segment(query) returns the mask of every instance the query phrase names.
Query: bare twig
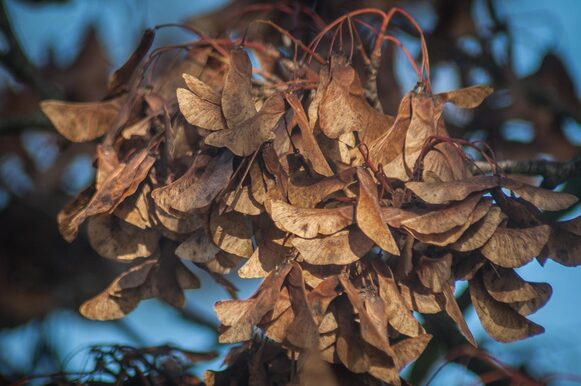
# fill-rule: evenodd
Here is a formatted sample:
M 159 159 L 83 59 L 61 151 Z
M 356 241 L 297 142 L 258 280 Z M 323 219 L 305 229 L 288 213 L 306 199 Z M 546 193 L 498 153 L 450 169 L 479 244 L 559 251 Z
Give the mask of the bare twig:
M 548 188 L 553 188 L 562 183 L 572 178 L 581 176 L 581 156 L 569 161 L 559 162 L 561 161 L 533 160 L 511 160 L 499 161 L 497 164 L 499 170 L 506 174 L 516 174 L 538 176 L 544 177 L 542 186 Z M 487 162 L 479 161 L 472 166 L 472 172 L 475 174 L 484 174 L 493 172 L 492 165 Z

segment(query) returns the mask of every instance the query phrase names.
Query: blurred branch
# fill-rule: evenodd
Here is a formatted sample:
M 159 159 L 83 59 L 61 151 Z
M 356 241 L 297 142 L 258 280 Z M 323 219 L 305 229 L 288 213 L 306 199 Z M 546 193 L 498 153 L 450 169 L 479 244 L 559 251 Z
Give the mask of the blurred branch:
M 560 184 L 565 182 L 570 179 L 581 176 L 581 156 L 569 161 L 562 162 L 558 161 L 538 160 L 507 160 L 496 163 L 500 172 L 507 174 L 517 174 L 539 176 L 544 177 L 543 183 L 543 187 L 549 188 L 553 188 Z M 493 165 L 483 161 L 477 161 L 472 167 L 471 171 L 475 174 L 484 174 L 494 172 Z
M 47 81 L 43 75 L 29 59 L 24 52 L 18 40 L 10 22 L 10 19 L 6 11 L 5 1 L 0 0 L 0 30 L 4 36 L 8 46 L 7 51 L 0 54 L 0 63 L 5 66 L 9 72 L 21 81 L 29 85 L 35 90 L 44 98 L 49 98 L 58 99 L 62 94 L 55 85 Z
M 46 116 L 38 111 L 20 115 L 9 115 L 0 117 L 0 135 L 16 134 L 25 129 L 38 129 L 53 130 L 53 126 Z

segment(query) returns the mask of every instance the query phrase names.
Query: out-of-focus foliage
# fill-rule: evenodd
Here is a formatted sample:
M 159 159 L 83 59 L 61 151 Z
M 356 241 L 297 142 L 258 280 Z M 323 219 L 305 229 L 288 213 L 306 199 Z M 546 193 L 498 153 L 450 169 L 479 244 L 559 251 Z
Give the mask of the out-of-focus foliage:
M 487 2 L 492 26 L 482 33 L 470 13 L 470 2 L 434 2 L 438 23 L 423 37 L 417 86 L 402 97 L 395 65 L 395 46 L 376 44 L 377 36 L 394 35 L 413 40 L 418 33 L 403 17 L 382 26 L 382 15 L 349 12 L 353 2 L 256 4 L 239 1 L 214 14 L 190 20 L 189 27 L 200 39 L 183 46 L 185 55 L 171 47 L 150 50 L 154 32 L 148 32 L 130 60 L 106 81 L 106 63 L 95 39 L 89 35 L 87 48 L 69 68 L 37 70 L 67 102 L 44 100 L 42 109 L 65 140 L 51 133 L 45 137 L 59 154 L 48 170 L 39 170 L 32 151 L 22 147 L 21 128 L 48 126 L 35 106 L 47 94 L 33 88 L 12 91 L 4 110 L 8 124 L 1 129 L 13 143 L 5 151 L 22 164 L 27 179 L 18 186 L 8 177 L 4 183 L 15 195 L 3 213 L 8 213 L 18 202 L 54 214 L 63 203 L 63 184 L 46 184 L 59 179 L 80 153 L 95 157 L 96 181 L 58 214 L 59 230 L 66 240 L 81 238 L 76 255 L 92 256 L 88 244 L 102 257 L 133 264 L 101 293 L 80 307 L 87 318 L 115 320 L 132 311 L 142 299 L 157 297 L 179 308 L 184 302 L 183 290 L 200 287 L 200 281 L 181 261 L 190 260 L 235 295 L 236 287 L 222 276 L 244 262 L 238 273 L 242 278 L 266 277 L 255 295 L 248 300 L 219 302 L 215 307 L 222 325 L 221 343 L 251 341 L 258 326 L 265 336 L 300 354 L 295 381 L 303 384 L 311 360 L 335 364 L 329 371 L 355 377 L 358 381 L 400 383 L 399 370 L 422 353 L 435 330 L 428 320 L 424 328 L 411 312 L 431 314 L 445 311 L 470 343 L 476 344 L 454 297 L 454 280 L 469 280 L 470 298 L 487 332 L 498 341 L 511 341 L 542 333 L 542 328 L 525 317 L 545 304 L 552 293 L 548 283 L 528 283 L 513 271 L 536 258 L 543 263 L 548 257 L 566 265 L 578 265 L 579 221 L 552 223 L 546 212 L 564 211 L 577 201 L 573 195 L 541 189 L 504 176 L 473 176 L 474 169 L 462 146 L 476 148 L 476 155 L 492 164 L 503 158 L 532 159 L 542 152 L 562 161 L 577 156 L 578 149 L 562 134 L 565 119 L 578 119 L 579 102 L 568 74 L 557 56 L 549 53 L 536 73 L 522 80 L 514 74 L 508 42 L 505 57 L 491 52 L 495 38 L 511 34 L 506 22 L 497 18 L 493 2 Z M 95 265 L 70 266 L 50 276 L 49 287 L 71 286 L 95 292 L 115 268 L 95 259 Z M 432 95 L 429 66 L 454 61 L 462 85 L 472 86 L 476 72 L 497 90 L 482 104 L 491 91 L 489 87 L 473 87 Z M 503 128 L 516 119 L 530 122 L 535 134 L 531 143 L 515 145 L 503 135 Z M 27 248 L 7 236 L 5 276 L 32 270 L 13 258 Z M 53 307 L 32 307 L 6 323 L 11 325 L 45 313 Z M 46 291 L 36 283 L 22 293 L 43 304 Z M 55 306 L 75 306 L 83 296 L 55 298 Z M 209 385 L 226 383 L 227 374 L 207 374 Z M 106 271 L 89 287 L 83 272 Z M 469 142 L 474 136 L 484 137 L 492 150 Z M 55 252 L 67 250 L 60 240 L 50 237 Z M 42 252 L 29 248 L 28 259 L 42 258 Z M 261 374 L 259 384 L 272 384 L 271 375 Z M 21 304 L 6 302 L 8 315 Z M 87 220 L 88 243 L 80 226 Z M 28 288 L 19 282 L 6 281 L 14 288 Z M 473 49 L 459 44 L 469 38 Z M 564 189 L 577 194 L 574 183 Z M 104 137 L 95 148 L 89 142 Z M 444 110 L 445 101 L 457 106 Z

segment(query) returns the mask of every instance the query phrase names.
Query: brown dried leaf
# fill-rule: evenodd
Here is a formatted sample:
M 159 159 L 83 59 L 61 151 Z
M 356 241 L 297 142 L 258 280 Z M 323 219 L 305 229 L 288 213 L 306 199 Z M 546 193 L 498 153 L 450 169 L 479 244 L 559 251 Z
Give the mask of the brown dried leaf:
M 377 164 L 387 165 L 393 161 L 403 153 L 407 132 L 411 119 L 411 105 L 410 94 L 408 93 L 403 98 L 400 104 L 398 112 L 395 121 L 389 130 L 384 133 L 373 142 L 370 143 L 369 150 L 369 155 L 370 159 Z
M 463 336 L 475 347 L 477 347 L 477 344 L 467 324 L 461 309 L 458 304 L 454 295 L 452 287 L 448 285 L 443 292 L 445 300 L 445 310 L 448 315 L 454 320 Z
M 142 184 L 140 189 L 130 197 L 121 203 L 114 211 L 114 215 L 128 223 L 142 229 L 152 228 L 155 224 L 155 220 L 150 215 L 150 196 L 151 188 L 149 184 Z
M 482 254 L 490 261 L 502 267 L 509 268 L 516 268 L 524 265 L 537 256 L 539 256 L 545 245 L 549 239 L 551 228 L 547 225 L 519 229 L 497 228 L 493 235 L 481 250 Z
M 123 273 L 110 284 L 108 288 L 93 298 L 83 303 L 80 307 L 79 311 L 86 318 L 94 320 L 113 320 L 122 318 L 135 309 L 141 299 L 135 289 L 143 285 L 148 278 L 152 269 L 156 265 L 156 260 L 149 260 L 131 268 Z
M 246 263 L 238 270 L 238 275 L 243 278 L 257 278 L 266 276 L 271 271 L 282 264 L 287 257 L 289 250 L 290 243 L 285 234 L 285 233 L 274 227 L 270 224 L 266 225 L 259 223 L 258 227 L 259 231 L 258 244 L 252 255 Z
M 180 234 L 189 234 L 205 226 L 206 222 L 205 218 L 193 213 L 185 216 L 180 216 L 168 213 L 159 206 L 155 206 L 155 216 L 161 225 L 161 230 L 168 229 L 166 230 Z
M 292 244 L 299 252 L 302 257 L 307 263 L 315 265 L 327 265 L 331 264 L 340 265 L 344 265 L 352 263 L 358 260 L 366 254 L 373 247 L 373 242 L 358 229 L 348 229 L 339 232 L 331 236 L 308 239 L 304 239 L 296 237 L 292 240 Z
M 252 65 L 247 53 L 241 48 L 236 48 L 231 51 L 230 64 L 224 80 L 224 86 L 222 94 L 222 109 L 227 122 L 230 129 L 236 129 L 245 122 L 252 118 L 256 113 L 255 105 L 252 96 L 252 86 L 251 82 L 252 74 Z
M 370 174 L 365 169 L 357 168 L 357 176 L 359 180 L 359 194 L 356 209 L 356 216 L 357 224 L 362 231 L 381 248 L 385 251 L 394 255 L 400 255 L 399 249 L 389 229 L 383 220 L 379 203 L 377 187 Z
M 571 194 L 560 192 L 556 192 L 551 190 L 535 187 L 515 180 L 504 178 L 501 181 L 502 186 L 512 191 L 525 200 L 531 203 L 541 210 L 554 211 L 567 209 L 578 201 L 577 197 Z
M 226 147 L 239 156 L 248 156 L 258 150 L 262 144 L 275 138 L 273 130 L 285 111 L 284 101 L 282 97 L 277 94 L 266 100 L 259 112 L 246 120 L 238 123 L 234 126 L 229 125 L 230 129 L 211 132 L 205 139 L 205 143 L 211 146 L 220 147 Z
M 331 235 L 345 228 L 353 223 L 353 206 L 346 206 L 327 209 L 319 209 L 299 208 L 288 204 L 282 201 L 273 201 L 270 205 L 271 207 L 270 211 L 272 219 L 278 228 L 284 231 L 290 232 L 303 238 L 313 238 L 320 234 L 323 235 Z
M 430 314 L 437 313 L 444 310 L 443 306 L 444 302 L 443 295 L 433 293 L 429 288 L 424 287 L 417 279 L 413 278 L 408 280 L 404 283 L 399 283 L 399 286 L 402 297 L 408 309 L 412 309 L 421 313 Z
M 520 302 L 514 302 L 507 304 L 517 312 L 523 316 L 527 316 L 535 312 L 544 306 L 549 300 L 552 295 L 552 287 L 547 283 L 537 283 L 540 284 L 547 284 L 544 286 L 539 286 L 537 289 L 538 293 L 536 297 L 532 299 Z
M 449 285 L 452 274 L 451 270 L 452 260 L 452 255 L 448 253 L 439 258 L 431 258 L 424 256 L 420 258 L 419 262 L 416 266 L 416 272 L 421 283 L 426 287 L 437 293 L 443 292 Z
M 303 184 L 298 181 L 291 179 L 288 185 L 288 196 L 290 203 L 296 206 L 304 208 L 312 208 L 328 196 L 344 188 L 350 184 L 337 176 L 325 178 L 313 183 L 307 183 Z
M 111 75 L 107 87 L 109 95 L 114 95 L 127 89 L 127 85 L 145 56 L 151 47 L 155 37 L 155 30 L 151 29 L 146 29 L 144 32 L 138 45 L 127 61 Z
M 199 155 L 187 172 L 178 179 L 172 183 L 163 187 L 155 189 L 151 194 L 157 205 L 169 213 L 176 211 L 180 213 L 190 213 L 198 209 L 204 208 L 210 205 L 214 199 L 227 185 L 233 172 L 232 162 L 234 158 L 230 152 L 226 151 L 219 156 L 214 158 L 210 158 L 204 155 Z
M 510 342 L 537 335 L 544 332 L 544 328 L 523 317 L 506 304 L 497 302 L 488 293 L 484 287 L 481 277 L 478 276 L 469 281 L 469 287 L 471 299 L 477 314 L 480 319 L 485 330 L 496 340 L 502 342 Z
M 288 288 L 292 311 L 293 309 L 294 318 L 287 331 L 286 340 L 293 346 L 302 349 L 310 349 L 318 344 L 318 327 L 311 313 L 310 307 L 307 300 L 307 295 L 305 287 L 301 268 L 297 263 L 293 263 L 293 267 L 286 277 L 286 287 Z
M 253 215 L 255 216 L 261 214 L 264 210 L 263 206 L 257 202 L 251 194 L 249 186 L 244 186 L 236 191 L 232 190 L 227 192 L 224 196 L 224 198 L 226 205 L 236 212 L 248 215 Z
M 218 318 L 222 324 L 228 328 L 219 336 L 219 343 L 236 343 L 252 339 L 252 330 L 268 312 L 273 309 L 284 281 L 293 265 L 289 264 L 284 266 L 280 269 L 271 273 L 265 278 L 260 287 L 254 295 L 247 300 L 220 301 L 216 303 L 215 308 Z
M 347 369 L 355 373 L 364 373 L 368 371 L 370 366 L 369 359 L 365 349 L 366 345 L 362 339 L 356 322 L 350 306 L 343 301 L 337 304 L 337 307 L 342 310 L 336 315 L 339 328 L 337 333 L 336 350 L 336 354 L 339 359 Z
M 293 110 L 301 133 L 302 143 L 304 154 L 303 154 L 309 164 L 314 171 L 323 176 L 331 176 L 334 174 L 319 146 L 316 140 L 303 107 L 296 95 L 292 94 L 285 94 L 286 99 Z
M 470 227 L 456 242 L 451 245 L 452 249 L 462 252 L 472 251 L 481 247 L 490 239 L 498 227 L 506 218 L 506 217 L 498 207 L 492 207 L 485 217 Z
M 436 97 L 439 97 L 448 102 L 452 103 L 458 107 L 463 108 L 474 108 L 480 105 L 494 90 L 488 86 L 478 85 L 438 94 Z
M 456 181 L 440 182 L 407 182 L 405 186 L 409 189 L 421 199 L 427 203 L 432 204 L 445 204 L 451 201 L 458 201 L 463 200 L 469 195 L 473 193 L 488 190 L 498 186 L 498 178 L 493 176 L 478 176 Z
M 206 263 L 214 259 L 220 250 L 214 245 L 207 232 L 206 229 L 202 228 L 197 230 L 176 248 L 175 252 L 178 257 L 198 263 Z
M 410 308 L 406 307 L 404 300 L 393 278 L 385 275 L 385 271 L 377 269 L 378 263 L 375 263 L 379 287 L 379 293 L 385 304 L 385 311 L 388 318 L 388 323 L 397 331 L 408 336 L 415 337 L 426 332 L 421 325 L 413 315 Z
M 210 260 L 204 264 L 208 271 L 218 274 L 225 275 L 231 272 L 232 268 L 236 267 L 244 259 L 240 257 L 220 250 L 215 256 L 215 258 Z
M 188 123 L 210 131 L 223 130 L 228 129 L 225 118 L 222 113 L 221 107 L 218 99 L 218 104 L 214 99 L 214 94 L 209 92 L 210 87 L 195 78 L 184 74 L 188 86 L 192 91 L 182 88 L 178 88 L 176 92 L 179 108 Z
M 364 341 L 396 360 L 396 356 L 392 349 L 387 336 L 387 314 L 383 313 L 368 312 L 364 304 L 362 296 L 358 290 L 345 275 L 341 275 L 339 279 L 353 307 L 359 316 L 359 320 L 361 337 Z M 382 299 L 376 296 L 372 303 L 383 306 Z M 372 317 L 379 314 L 378 318 Z M 365 297 L 370 296 L 366 294 Z
M 489 266 L 482 270 L 482 277 L 484 286 L 491 297 L 500 302 L 504 303 L 525 302 L 542 296 L 543 297 L 552 292 L 551 287 L 548 283 L 536 283 L 528 282 L 523 279 L 512 269 L 493 267 Z
M 42 110 L 49 118 L 59 133 L 69 140 L 75 142 L 85 142 L 90 141 L 103 135 L 109 131 L 115 129 L 119 119 L 122 106 L 126 101 L 126 96 L 121 96 L 113 99 L 101 102 L 80 103 L 78 102 L 66 102 L 55 100 L 46 100 L 41 102 L 40 106 Z
M 224 251 L 242 257 L 249 257 L 253 254 L 252 238 L 253 234 L 252 230 L 252 226 L 248 218 L 235 212 L 227 212 L 223 214 L 217 214 L 215 210 L 210 217 L 210 232 L 214 244 Z
M 460 202 L 453 204 L 445 208 L 436 209 L 412 218 L 402 220 L 401 225 L 406 228 L 422 234 L 442 233 L 450 230 L 455 227 L 462 226 L 469 222 L 472 214 L 481 197 L 475 195 Z
M 155 163 L 155 158 L 149 155 L 149 149 L 143 149 L 132 156 L 130 160 L 126 163 L 122 163 L 104 179 L 99 189 L 89 199 L 90 191 L 86 190 L 77 197 L 74 202 L 67 205 L 58 215 L 59 230 L 65 239 L 70 242 L 76 237 L 80 225 L 89 217 L 97 214 L 106 213 L 110 213 L 127 197 L 132 195 L 136 191 L 140 184 L 147 176 L 151 167 Z
M 333 57 L 331 61 L 330 78 L 329 82 L 323 81 L 320 89 L 321 99 L 318 108 L 318 117 L 321 130 L 326 136 L 332 139 L 337 139 L 342 135 L 361 130 L 361 137 L 363 141 L 371 141 L 380 134 L 385 132 L 393 122 L 393 118 L 380 113 L 368 104 L 363 95 L 363 90 L 360 85 L 360 81 L 354 69 L 341 58 Z
M 90 218 L 88 223 L 87 230 L 89 241 L 92 248 L 100 255 L 107 258 L 123 261 L 129 261 L 138 258 L 151 256 L 158 248 L 159 234 L 153 230 L 144 230 L 136 227 L 121 220 L 114 216 L 108 215 L 99 215 Z
M 558 222 L 553 225 L 549 239 L 543 252 L 543 256 L 548 257 L 562 265 L 573 267 L 581 265 L 581 238 L 578 233 L 577 224 L 569 222 Z

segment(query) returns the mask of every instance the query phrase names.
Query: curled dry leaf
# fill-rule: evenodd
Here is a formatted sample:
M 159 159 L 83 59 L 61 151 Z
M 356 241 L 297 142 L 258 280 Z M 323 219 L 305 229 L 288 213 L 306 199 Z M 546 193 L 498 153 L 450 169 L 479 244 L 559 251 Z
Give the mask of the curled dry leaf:
M 551 228 L 551 231 L 549 239 L 542 254 L 563 265 L 572 267 L 581 265 L 581 242 L 577 224 L 565 222 L 555 223 Z
M 443 291 L 443 293 L 445 300 L 445 311 L 452 319 L 457 324 L 458 328 L 462 334 L 468 341 L 471 344 L 475 347 L 477 347 L 477 343 L 468 326 L 463 313 L 458 304 L 454 295 L 452 286 L 448 285 Z
M 283 98 L 279 95 L 274 95 L 265 101 L 260 111 L 250 118 L 236 125 L 234 128 L 212 132 L 205 139 L 205 143 L 211 146 L 220 147 L 226 147 L 239 156 L 248 156 L 258 150 L 262 144 L 275 138 L 273 130 L 285 111 Z
M 143 149 L 132 156 L 128 162 L 119 164 L 104 180 L 98 190 L 93 195 L 89 189 L 82 193 L 71 203 L 66 206 L 58 215 L 59 230 L 65 239 L 70 242 L 76 237 L 79 226 L 89 217 L 98 214 L 111 212 L 127 197 L 132 195 L 138 188 L 141 182 L 145 179 L 148 174 L 150 169 L 155 162 L 155 158 L 150 155 L 149 149 Z
M 442 98 L 444 101 L 452 103 L 458 107 L 463 108 L 474 108 L 479 106 L 484 100 L 487 97 L 494 91 L 491 87 L 479 85 L 480 86 L 473 86 L 438 94 L 436 97 Z
M 277 270 L 272 272 L 266 277 L 257 291 L 252 297 L 247 300 L 219 301 L 215 306 L 215 310 L 220 321 L 226 328 L 219 337 L 220 343 L 236 343 L 252 339 L 252 328 L 257 325 L 266 313 L 273 309 L 284 281 L 292 266 L 290 263 Z
M 252 225 L 248 218 L 235 212 L 227 212 L 219 215 L 215 210 L 210 217 L 210 233 L 214 244 L 224 251 L 242 257 L 249 257 L 253 254 L 252 235 Z
M 175 252 L 178 257 L 198 263 L 206 263 L 214 259 L 220 250 L 214 245 L 205 229 L 201 228 L 196 231 L 176 248 Z
M 509 303 L 508 305 L 512 308 L 517 312 L 523 316 L 527 316 L 535 312 L 544 306 L 549 300 L 552 295 L 552 287 L 547 283 L 538 283 L 541 284 L 547 284 L 536 288 L 537 292 L 537 296 L 529 300 Z
M 452 262 L 452 255 L 449 253 L 439 258 L 431 258 L 424 256 L 420 258 L 419 263 L 416 267 L 416 272 L 421 283 L 426 287 L 437 293 L 443 292 L 447 288 L 449 287 L 450 281 L 452 274 L 451 268 Z
M 524 280 L 512 269 L 489 266 L 482 270 L 482 276 L 484 287 L 494 300 L 504 303 L 525 302 L 540 297 L 544 297 L 552 292 L 551 287 L 548 283 L 532 283 Z
M 110 100 L 101 102 L 80 103 L 66 102 L 55 100 L 46 100 L 41 102 L 40 106 L 42 110 L 48 117 L 59 133 L 69 140 L 75 142 L 86 142 L 97 138 L 116 128 L 116 124 L 122 124 L 119 120 L 122 107 L 127 99 L 124 95 Z
M 379 297 L 374 296 L 372 300 L 365 302 L 365 307 L 362 295 L 358 290 L 344 274 L 339 277 L 340 282 L 348 297 L 350 302 L 357 313 L 359 317 L 359 321 L 361 337 L 364 341 L 373 346 L 395 360 L 397 359 L 389 343 L 387 332 L 387 316 L 383 309 L 383 303 Z M 381 308 L 380 312 L 373 312 L 373 308 L 369 303 L 373 303 Z M 371 295 L 365 294 L 366 298 Z
M 393 122 L 393 118 L 380 113 L 369 105 L 365 99 L 359 79 L 354 68 L 347 64 L 343 58 L 336 56 L 331 59 L 330 78 L 328 82 L 322 81 L 318 93 L 321 97 L 318 107 L 318 121 L 322 132 L 329 138 L 336 139 L 342 135 L 357 131 L 362 131 L 361 136 L 364 141 L 371 141 L 381 133 L 385 132 Z M 321 78 L 326 78 L 327 74 L 321 74 Z
M 425 332 L 422 326 L 413 315 L 410 308 L 406 307 L 402 296 L 394 279 L 391 277 L 384 275 L 384 272 L 380 273 L 380 270 L 376 269 L 379 286 L 379 293 L 385 304 L 385 311 L 388 318 L 388 323 L 397 331 L 405 335 L 412 337 L 416 337 Z M 373 266 L 378 267 L 377 263 Z
M 329 177 L 334 174 L 323 154 L 319 145 L 316 140 L 306 114 L 302 105 L 298 98 L 293 94 L 285 94 L 286 99 L 293 110 L 301 133 L 302 144 L 304 151 L 304 155 L 312 168 L 315 172 L 323 176 Z
M 509 268 L 515 268 L 520 267 L 527 263 L 535 257 L 539 256 L 550 236 L 550 226 L 546 225 L 539 225 L 541 226 L 521 229 L 497 228 L 495 232 L 481 250 L 482 254 L 490 261 L 502 267 Z
M 228 129 L 226 122 L 221 109 L 219 98 L 211 88 L 196 78 L 188 75 L 184 74 L 184 78 L 190 90 L 182 88 L 178 88 L 176 92 L 179 108 L 188 123 L 211 131 Z
M 478 276 L 469 281 L 469 287 L 471 299 L 477 314 L 485 330 L 496 340 L 502 342 L 510 342 L 537 335 L 544 332 L 544 328 L 523 317 L 508 305 L 503 303 L 498 302 L 491 297 L 486 290 L 482 282 L 482 278 Z
M 406 228 L 422 234 L 442 233 L 450 230 L 458 226 L 462 226 L 469 222 L 472 214 L 476 206 L 480 200 L 479 196 L 475 195 L 460 202 L 450 205 L 449 207 L 436 209 L 414 217 L 401 221 L 401 225 Z
M 242 214 L 249 215 L 260 215 L 264 210 L 263 206 L 256 201 L 250 192 L 250 188 L 248 186 L 244 186 L 237 190 L 232 190 L 226 193 L 224 197 L 226 205 L 234 211 Z
M 274 201 L 270 204 L 272 220 L 279 228 L 284 231 L 290 232 L 302 238 L 313 238 L 319 235 L 331 235 L 345 228 L 353 223 L 353 206 L 347 206 L 325 209 L 319 209 L 301 208 L 290 205 L 282 201 Z
M 324 178 L 314 183 L 305 183 L 290 179 L 288 186 L 288 198 L 291 204 L 299 207 L 308 208 L 314 207 L 324 199 L 330 195 L 348 186 L 349 182 L 337 176 Z
M 399 286 L 402 297 L 408 309 L 412 309 L 421 313 L 432 314 L 437 313 L 444 310 L 443 303 L 444 305 L 444 299 L 442 294 L 437 294 L 425 287 L 416 278 L 412 278 L 403 283 L 399 283 Z
M 501 181 L 502 186 L 512 191 L 518 195 L 523 199 L 531 203 L 538 208 L 542 210 L 555 211 L 567 209 L 578 201 L 577 197 L 571 194 L 561 192 L 557 192 L 532 186 L 521 182 L 506 178 L 502 178 Z
M 151 256 L 158 248 L 159 234 L 153 230 L 143 230 L 123 221 L 116 217 L 111 215 L 100 215 L 89 218 L 87 229 L 90 245 L 100 255 L 107 258 L 123 261 L 129 261 L 138 258 Z
M 479 176 L 457 181 L 439 182 L 407 182 L 406 187 L 411 190 L 414 194 L 427 203 L 432 204 L 445 204 L 450 202 L 463 200 L 470 194 L 487 190 L 494 188 L 498 186 L 498 178 L 491 176 Z
M 377 187 L 370 174 L 365 169 L 357 168 L 357 175 L 359 182 L 359 194 L 356 209 L 356 218 L 357 224 L 362 231 L 381 248 L 385 251 L 394 255 L 400 255 L 399 249 L 389 229 L 383 220 L 379 203 Z
M 198 155 L 187 172 L 174 182 L 163 187 L 155 189 L 151 194 L 157 205 L 167 212 L 190 213 L 198 209 L 204 208 L 210 205 L 216 196 L 225 188 L 229 181 L 233 172 L 232 162 L 234 158 L 230 152 L 226 151 L 221 153 L 218 157 L 211 158 L 205 155 Z
M 469 228 L 456 242 L 451 245 L 452 249 L 462 252 L 472 251 L 481 247 L 491 238 L 500 224 L 507 218 L 498 207 L 492 207 L 484 217 Z
M 155 224 L 155 219 L 150 216 L 151 201 L 150 196 L 151 188 L 149 184 L 144 183 L 138 191 L 119 205 L 114 212 L 114 215 L 128 223 L 142 229 L 152 228 Z
M 388 165 L 403 153 L 407 132 L 411 119 L 411 98 L 408 92 L 403 98 L 400 104 L 396 118 L 390 129 L 386 131 L 374 141 L 370 143 L 369 150 L 369 156 L 371 160 L 377 164 Z
M 230 63 L 224 81 L 224 88 L 222 94 L 222 110 L 230 128 L 235 130 L 239 126 L 253 117 L 256 113 L 255 105 L 252 96 L 252 86 L 251 82 L 252 72 L 252 65 L 247 53 L 241 48 L 235 48 L 230 53 Z
M 547 210 L 560 210 L 565 209 L 577 202 L 577 198 L 570 194 L 553 191 L 536 187 L 513 180 L 496 176 L 477 176 L 461 180 L 444 182 L 410 182 L 406 183 L 406 187 L 424 201 L 431 204 L 443 204 L 452 201 L 457 201 L 465 199 L 469 194 L 492 189 L 496 187 L 504 187 L 514 192 L 540 209 Z
M 293 263 L 293 267 L 287 276 L 286 281 L 286 286 L 289 292 L 291 307 L 293 311 L 294 318 L 288 328 L 286 339 L 291 345 L 302 349 L 308 349 L 312 348 L 318 344 L 318 327 L 314 319 L 309 305 L 301 268 L 297 263 Z
M 83 303 L 80 307 L 79 311 L 85 318 L 96 320 L 111 320 L 120 319 L 135 309 L 140 301 L 140 297 L 132 293 L 146 281 L 151 271 L 155 264 L 155 260 L 149 260 L 131 268 L 122 274 L 104 291 L 95 297 Z
M 332 264 L 339 265 L 344 265 L 352 263 L 358 260 L 366 254 L 373 247 L 373 242 L 358 229 L 347 229 L 330 236 L 310 239 L 305 239 L 297 237 L 292 240 L 292 245 L 297 249 L 301 256 L 307 263 L 315 265 L 328 265 Z
M 155 217 L 159 222 L 161 226 L 159 227 L 162 232 L 165 230 L 179 234 L 189 234 L 200 228 L 204 227 L 206 224 L 206 220 L 199 215 L 191 214 L 185 216 L 168 213 L 159 206 L 155 206 L 154 211 Z

